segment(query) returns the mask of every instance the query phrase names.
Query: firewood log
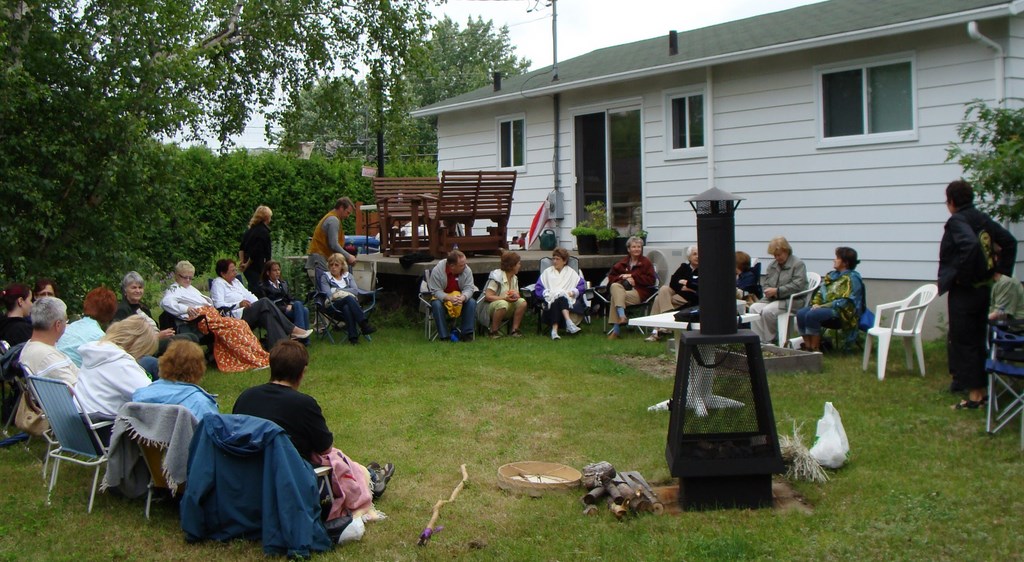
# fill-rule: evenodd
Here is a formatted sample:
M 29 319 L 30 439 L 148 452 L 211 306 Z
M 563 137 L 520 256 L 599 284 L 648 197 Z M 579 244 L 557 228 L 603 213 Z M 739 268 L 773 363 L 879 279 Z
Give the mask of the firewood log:
M 584 504 L 589 505 L 597 504 L 596 503 L 602 496 L 606 495 L 606 491 L 604 487 L 596 487 L 583 496 L 582 500 Z
M 582 482 L 585 488 L 592 489 L 606 485 L 616 474 L 614 467 L 609 463 L 605 461 L 597 462 L 585 466 L 582 472 Z

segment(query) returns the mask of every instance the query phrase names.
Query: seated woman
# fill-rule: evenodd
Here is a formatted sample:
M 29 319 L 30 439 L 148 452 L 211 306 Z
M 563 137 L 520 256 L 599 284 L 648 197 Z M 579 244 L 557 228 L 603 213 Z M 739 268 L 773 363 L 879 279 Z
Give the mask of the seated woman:
M 192 284 L 195 273 L 195 267 L 188 261 L 180 261 L 176 264 L 174 274 L 175 282 L 169 286 L 161 301 L 161 307 L 180 322 L 196 322 L 197 329 L 202 333 L 214 333 L 214 356 L 218 369 L 225 372 L 235 372 L 266 367 L 269 363 L 269 354 L 262 347 L 248 325 L 243 320 L 230 317 L 221 316 L 219 312 L 213 305 L 213 301 L 198 291 Z
M 161 378 L 148 385 L 137 389 L 132 396 L 132 402 L 167 404 L 174 404 L 184 406 L 200 421 L 206 414 L 218 414 L 219 410 L 214 397 L 197 385 L 205 374 L 206 365 L 204 355 L 199 345 L 188 341 L 178 340 L 171 342 L 167 350 L 160 358 L 160 368 Z
M 351 344 L 359 344 L 359 330 L 365 335 L 369 335 L 377 331 L 366 318 L 358 301 L 358 296 L 361 292 L 357 285 L 353 276 L 348 271 L 347 259 L 340 253 L 334 253 L 327 259 L 328 271 L 322 272 L 317 281 L 317 291 L 329 304 L 328 309 L 342 318 L 345 322 L 348 338 Z
M 759 314 L 758 318 L 751 322 L 751 329 L 758 334 L 762 343 L 772 343 L 778 338 L 778 318 L 781 312 L 793 312 L 785 310 L 788 298 L 792 295 L 808 289 L 806 267 L 800 259 L 793 255 L 793 249 L 784 236 L 777 236 L 770 241 L 767 250 L 775 259 L 768 265 L 763 284 L 763 298 L 750 306 L 749 312 Z M 799 302 L 793 301 L 794 308 L 804 305 L 802 298 Z
M 59 298 L 59 294 L 57 290 L 57 285 L 51 278 L 38 278 L 34 286 L 32 292 L 35 300 L 45 297 L 54 297 Z
M 569 253 L 566 249 L 559 247 L 552 251 L 552 265 L 542 272 L 534 288 L 534 294 L 539 299 L 543 299 L 545 306 L 543 321 L 551 325 L 551 340 L 560 339 L 558 330 L 563 327 L 572 335 L 582 330 L 572 319 L 571 314 L 583 315 L 587 305 L 583 296 L 586 286 L 584 279 L 577 271 L 567 265 L 569 261 Z
M 745 252 L 738 250 L 735 254 L 736 258 L 737 290 L 736 296 L 737 300 L 744 300 L 747 306 L 751 305 L 763 296 L 763 292 L 760 282 L 760 263 L 755 267 L 751 266 L 751 256 Z
M 298 328 L 309 329 L 309 313 L 303 302 L 293 298 L 290 293 L 288 284 L 281 276 L 281 264 L 274 259 L 266 262 L 262 272 L 260 286 L 265 297 L 272 301 Z
M 187 332 L 176 334 L 174 328 L 159 330 L 157 323 L 153 318 L 150 308 L 142 302 L 144 291 L 144 281 L 141 275 L 134 271 L 130 271 L 124 277 L 121 284 L 122 292 L 122 299 L 118 304 L 114 317 L 115 322 L 128 318 L 134 315 L 138 315 L 148 320 L 154 330 L 157 330 L 159 341 L 158 348 L 154 355 L 162 355 L 171 339 L 186 339 L 197 343 L 199 338 L 195 333 Z
M 82 359 L 78 351 L 79 346 L 85 343 L 96 341 L 103 337 L 105 328 L 113 319 L 117 305 L 117 299 L 113 291 L 105 287 L 99 287 L 87 292 L 83 307 L 83 317 L 67 325 L 65 332 L 57 343 L 56 347 L 71 359 L 77 367 L 82 367 Z
M 106 333 L 99 341 L 85 343 L 79 349 L 83 362 L 75 388 L 77 394 L 86 413 L 113 418 L 123 404 L 131 400 L 135 391 L 151 383 L 150 377 L 137 361 L 141 358 L 151 354 L 156 350 L 158 343 L 157 333 L 145 318 L 134 315 L 127 319 L 111 324 Z
M 855 269 L 859 262 L 856 250 L 848 247 L 839 247 L 835 249 L 834 270 L 823 276 L 820 288 L 814 294 L 811 305 L 797 311 L 798 328 L 803 340 L 802 349 L 820 352 L 821 344 L 822 323 L 838 318 L 842 329 L 856 328 L 860 314 L 864 308 L 864 287 L 861 277 Z
M 215 264 L 218 277 L 211 280 L 210 295 L 215 307 L 219 309 L 230 309 L 233 317 L 243 319 L 251 328 L 262 327 L 267 330 L 267 339 L 270 347 L 283 340 L 308 338 L 312 331 L 301 328 L 292 323 L 272 301 L 266 298 L 259 298 L 244 287 L 239 279 L 235 263 L 230 259 L 222 259 Z
M 643 239 L 632 235 L 627 241 L 628 255 L 620 261 L 613 265 L 608 275 L 609 301 L 608 322 L 613 326 L 608 335 L 608 339 L 620 339 L 621 325 L 628 323 L 625 311 L 625 306 L 638 304 L 649 298 L 656 280 L 656 276 L 653 264 L 643 253 Z
M 506 251 L 501 256 L 499 269 L 491 271 L 484 286 L 483 305 L 477 308 L 478 320 L 480 324 L 488 327 L 490 339 L 496 339 L 501 337 L 499 330 L 506 318 L 511 316 L 511 337 L 522 337 L 520 326 L 527 308 L 526 302 L 520 295 L 517 274 L 521 266 L 521 257 L 516 252 Z
M 699 302 L 698 284 L 699 276 L 699 262 L 698 247 L 694 245 L 689 247 L 687 251 L 688 262 L 682 263 L 673 274 L 668 284 L 663 285 L 659 288 L 657 296 L 652 304 L 651 315 L 658 314 L 680 308 L 697 306 Z M 659 330 L 655 328 L 644 341 L 657 342 L 660 337 Z
M 30 317 L 33 301 L 33 294 L 25 284 L 13 283 L 1 292 L 2 297 L 6 311 L 6 315 L 0 318 L 0 339 L 12 346 L 26 342 L 32 337 L 32 327 Z

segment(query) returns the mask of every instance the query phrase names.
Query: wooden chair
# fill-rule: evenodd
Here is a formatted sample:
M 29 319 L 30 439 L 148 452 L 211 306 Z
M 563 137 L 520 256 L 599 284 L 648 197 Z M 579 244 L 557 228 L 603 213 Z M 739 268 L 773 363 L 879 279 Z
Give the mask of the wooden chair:
M 436 196 L 440 189 L 439 179 L 432 177 L 375 177 L 371 180 L 378 211 L 382 253 L 387 256 L 415 252 L 426 247 L 426 241 L 420 239 L 420 227 L 426 225 L 423 204 L 423 195 Z M 408 227 L 408 234 L 404 233 Z
M 430 239 L 430 252 L 436 257 L 443 257 L 456 247 L 466 253 L 497 253 L 508 248 L 507 231 L 517 173 L 516 171 L 444 171 L 442 175 L 439 194 L 435 197 L 424 194 L 424 211 Z M 477 220 L 494 222 L 494 226 L 487 226 L 474 232 Z

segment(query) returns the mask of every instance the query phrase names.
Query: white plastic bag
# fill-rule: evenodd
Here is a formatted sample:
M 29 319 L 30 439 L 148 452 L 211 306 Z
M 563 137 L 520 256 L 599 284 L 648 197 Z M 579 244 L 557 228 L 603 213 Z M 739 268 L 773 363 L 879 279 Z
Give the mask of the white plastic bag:
M 839 413 L 831 402 L 826 402 L 824 408 L 824 414 L 817 424 L 815 443 L 810 450 L 811 456 L 823 466 L 834 469 L 840 468 L 846 461 L 849 454 L 849 443 Z

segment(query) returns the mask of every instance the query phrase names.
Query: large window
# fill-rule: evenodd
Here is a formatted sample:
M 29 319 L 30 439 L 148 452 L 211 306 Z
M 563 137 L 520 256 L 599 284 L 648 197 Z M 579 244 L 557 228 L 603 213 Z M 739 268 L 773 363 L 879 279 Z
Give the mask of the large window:
M 700 90 L 668 92 L 665 97 L 666 149 L 670 155 L 681 157 L 701 156 L 706 154 L 705 143 L 705 114 L 704 93 Z
M 888 62 L 820 71 L 822 138 L 870 139 L 875 135 L 879 140 L 905 136 L 899 133 L 913 133 L 915 125 L 914 120 L 913 69 L 911 60 Z
M 500 119 L 498 127 L 499 139 L 499 168 L 516 168 L 525 166 L 525 118 L 520 117 L 509 119 Z

